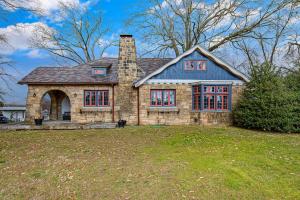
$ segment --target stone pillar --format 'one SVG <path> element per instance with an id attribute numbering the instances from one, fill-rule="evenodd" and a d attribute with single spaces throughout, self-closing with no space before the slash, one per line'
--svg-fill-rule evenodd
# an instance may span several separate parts
<path id="1" fill-rule="evenodd" d="M 64 93 L 60 92 L 57 94 L 57 119 L 59 120 L 63 120 L 62 107 L 62 103 L 63 101 L 66 96 Z"/>
<path id="2" fill-rule="evenodd" d="M 40 98 L 39 94 L 40 92 L 39 88 L 31 85 L 28 85 L 28 89 L 26 107 L 26 116 L 25 121 L 28 123 L 34 123 L 34 119 L 36 118 L 40 118 L 41 117 L 40 108 Z"/>
<path id="3" fill-rule="evenodd" d="M 58 108 L 57 99 L 56 93 L 57 92 L 53 91 L 48 93 L 51 99 L 50 115 L 49 118 L 50 116 L 50 120 L 57 120 L 58 116 L 57 110 L 58 112 L 57 106 Z"/>
<path id="4" fill-rule="evenodd" d="M 136 52 L 135 41 L 132 35 L 121 35 L 120 38 L 119 50 L 118 67 L 118 76 L 119 80 L 118 91 L 118 96 L 115 103 L 119 106 L 119 114 L 118 118 L 126 120 L 130 124 L 137 124 L 137 90 L 133 86 L 133 82 L 137 80 L 140 72 L 141 71 L 137 65 L 136 59 Z"/>

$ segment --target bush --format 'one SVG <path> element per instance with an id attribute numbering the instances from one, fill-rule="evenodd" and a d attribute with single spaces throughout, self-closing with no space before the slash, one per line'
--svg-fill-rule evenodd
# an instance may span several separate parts
<path id="1" fill-rule="evenodd" d="M 297 95 L 294 91 L 287 88 L 285 81 L 274 69 L 274 67 L 268 64 L 263 64 L 263 65 L 255 67 L 251 74 L 251 80 L 246 85 L 243 96 L 241 98 L 233 113 L 234 119 L 234 123 L 238 126 L 253 129 L 257 129 L 269 131 L 290 132 L 295 132 L 299 131 L 299 114 L 296 113 L 300 110 L 297 104 Z"/>
<path id="2" fill-rule="evenodd" d="M 295 72 L 291 72 L 285 79 L 285 83 L 287 87 L 288 90 L 294 94 L 293 108 L 292 113 L 294 121 L 294 125 L 295 131 L 300 132 L 300 65 L 297 70 Z"/>

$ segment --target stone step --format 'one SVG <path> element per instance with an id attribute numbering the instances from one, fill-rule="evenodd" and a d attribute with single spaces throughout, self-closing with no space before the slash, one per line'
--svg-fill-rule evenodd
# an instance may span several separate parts
<path id="1" fill-rule="evenodd" d="M 68 123 L 60 123 L 58 122 L 52 123 L 47 122 L 49 123 L 45 123 L 41 126 L 30 125 L 20 124 L 10 124 L 0 125 L 0 130 L 70 130 L 89 129 L 109 129 L 116 128 L 117 123 L 98 123 L 86 124 Z"/>

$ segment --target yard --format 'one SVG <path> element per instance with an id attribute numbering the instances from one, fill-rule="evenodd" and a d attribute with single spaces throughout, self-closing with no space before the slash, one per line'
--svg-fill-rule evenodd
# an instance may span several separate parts
<path id="1" fill-rule="evenodd" d="M 0 199 L 124 199 L 300 199 L 300 135 L 274 134 L 251 131 L 234 128 L 206 128 L 195 126 L 177 126 L 165 127 L 148 126 L 144 127 L 127 127 L 123 129 L 104 130 L 46 131 L 0 132 Z"/>

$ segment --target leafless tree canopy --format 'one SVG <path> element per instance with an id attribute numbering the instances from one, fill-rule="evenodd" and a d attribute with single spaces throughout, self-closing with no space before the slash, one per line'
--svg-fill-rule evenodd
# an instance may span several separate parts
<path id="1" fill-rule="evenodd" d="M 93 15 L 75 6 L 62 4 L 62 9 L 61 9 L 63 20 L 62 26 L 55 30 L 48 27 L 42 26 L 37 27 L 36 32 L 36 36 L 32 42 L 35 48 L 43 49 L 61 58 L 66 59 L 75 63 L 80 64 L 87 63 L 101 57 L 105 50 L 112 45 L 112 42 L 104 41 L 103 37 L 108 31 L 108 29 L 103 28 L 103 24 L 102 19 L 100 15 Z"/>
<path id="2" fill-rule="evenodd" d="M 274 14 L 272 18 L 273 20 L 269 22 L 268 26 L 255 30 L 246 38 L 241 38 L 237 40 L 231 42 L 235 48 L 239 49 L 245 55 L 246 59 L 246 66 L 249 66 L 249 70 L 254 67 L 263 63 L 268 63 L 274 66 L 280 66 L 283 68 L 288 69 L 291 67 L 295 60 L 299 58 L 298 56 L 294 55 L 291 56 L 292 50 L 296 50 L 295 49 L 292 44 L 298 44 L 296 43 L 292 43 L 293 39 L 297 40 L 298 36 L 297 35 L 298 29 L 295 25 L 295 21 L 299 18 L 299 12 L 298 7 L 294 4 L 289 4 L 284 8 Z"/>
<path id="3" fill-rule="evenodd" d="M 261 1 L 239 0 L 217 0 L 213 1 L 195 0 L 164 0 L 163 2 L 159 0 L 150 0 L 150 5 L 147 5 L 148 9 L 134 15 L 133 22 L 135 22 L 143 33 L 145 40 L 151 42 L 151 46 L 154 46 L 156 51 L 159 51 L 161 55 L 171 51 L 177 55 L 185 51 L 198 44 L 202 45 L 213 51 L 226 44 L 246 38 L 253 37 L 253 32 L 260 29 L 272 26 L 277 13 L 284 9 L 291 6 L 294 2 L 293 0 L 277 0 Z"/>
<path id="4" fill-rule="evenodd" d="M 0 0 L 0 7 L 5 10 L 15 10 L 20 9 L 32 12 L 36 14 L 42 14 L 44 11 L 41 9 L 40 9 L 38 1 L 34 0 Z M 3 16 L 0 17 L 3 18 Z"/>
<path id="5" fill-rule="evenodd" d="M 9 80 L 13 78 L 13 75 L 8 72 L 8 68 L 12 68 L 12 62 L 3 55 L 2 55 L 0 51 L 0 96 L 0 100 L 3 100 L 3 96 L 5 93 L 5 88 L 10 88 L 9 85 Z M 21 1 L 23 0 L 18 1 L 10 0 L 0 0 L 0 22 L 6 20 L 7 20 L 5 16 L 6 12 L 4 11 L 9 9 L 13 10 L 17 9 L 22 8 L 19 3 L 25 3 Z M 0 34 L 0 46 L 7 46 L 9 45 L 6 37 L 4 34 Z"/>
<path id="6" fill-rule="evenodd" d="M 296 64 L 300 65 L 300 37 L 299 33 L 296 33 L 290 37 L 288 41 L 288 50 L 287 57 L 291 57 L 296 59 Z"/>

